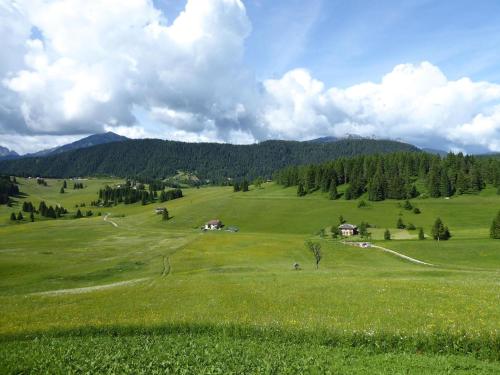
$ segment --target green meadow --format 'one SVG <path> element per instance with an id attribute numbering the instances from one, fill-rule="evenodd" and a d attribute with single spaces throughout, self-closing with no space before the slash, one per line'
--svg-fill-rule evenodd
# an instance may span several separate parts
<path id="1" fill-rule="evenodd" d="M 0 373 L 265 373 L 342 373 L 495 374 L 500 372 L 500 241 L 489 239 L 489 227 L 500 206 L 500 197 L 491 186 L 476 195 L 467 195 L 445 199 L 415 199 L 411 201 L 421 214 L 405 210 L 400 201 L 367 202 L 367 207 L 358 208 L 358 201 L 329 200 L 320 192 L 297 198 L 295 188 L 283 188 L 272 183 L 234 194 L 231 187 L 183 188 L 184 198 L 162 203 L 90 207 L 100 188 L 123 181 L 110 179 L 83 179 L 85 189 L 73 190 L 71 180 L 64 194 L 58 193 L 63 180 L 47 180 L 47 187 L 19 177 L 20 189 L 25 195 L 11 207 L 0 206 Z M 341 214 L 348 223 L 369 222 L 373 243 L 433 265 L 416 264 L 376 248 L 362 248 L 346 245 L 328 235 Z M 24 199 L 37 206 L 42 199 L 49 205 L 60 204 L 69 210 L 65 218 L 10 222 L 10 213 L 20 211 Z M 440 217 L 453 234 L 449 241 L 417 240 L 417 231 L 395 229 L 398 218 L 423 229 L 428 237 L 435 218 Z M 240 229 L 237 233 L 222 231 L 202 232 L 199 227 L 214 217 Z M 310 239 L 321 243 L 323 257 L 318 269 L 304 242 Z M 74 220 L 75 206 L 85 202 L 82 212 L 93 210 L 93 216 Z M 172 218 L 165 222 L 153 211 L 156 206 L 166 206 Z M 383 241 L 384 229 L 390 229 L 393 240 Z M 294 270 L 293 263 L 299 263 L 301 270 Z M 323 228 L 327 236 L 318 235 Z"/>

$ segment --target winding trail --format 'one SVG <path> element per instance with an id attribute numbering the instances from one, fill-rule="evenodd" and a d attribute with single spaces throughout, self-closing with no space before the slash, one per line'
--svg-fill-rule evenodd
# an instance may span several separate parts
<path id="1" fill-rule="evenodd" d="M 435 266 L 434 264 L 428 263 L 408 256 L 397 252 L 393 250 L 376 245 L 372 244 L 367 248 L 376 248 L 394 255 L 401 258 L 417 264 L 429 266 Z M 351 243 L 343 241 L 342 244 L 354 246 L 362 248 L 359 243 L 355 242 L 356 243 Z"/>
<path id="2" fill-rule="evenodd" d="M 114 227 L 118 227 L 118 223 L 117 225 L 114 221 L 111 220 L 108 220 L 109 213 L 107 213 L 103 218 L 104 221 L 111 223 Z"/>
<path id="3" fill-rule="evenodd" d="M 150 279 L 148 278 L 141 278 L 137 279 L 130 280 L 117 282 L 109 284 L 99 285 L 95 286 L 78 288 L 66 289 L 62 289 L 49 291 L 32 293 L 29 295 L 46 296 L 54 296 L 72 294 L 78 294 L 91 292 L 101 290 L 110 289 L 116 287 L 135 284 Z"/>

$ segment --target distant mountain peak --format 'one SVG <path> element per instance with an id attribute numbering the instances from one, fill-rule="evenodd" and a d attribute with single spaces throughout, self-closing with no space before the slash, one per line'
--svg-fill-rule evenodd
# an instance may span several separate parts
<path id="1" fill-rule="evenodd" d="M 357 134 L 352 134 L 348 133 L 341 137 L 329 136 L 325 136 L 309 140 L 306 142 L 319 143 L 329 143 L 347 139 L 360 139 L 358 140 L 365 139 L 372 139 L 368 137 L 364 137 Z"/>
<path id="2" fill-rule="evenodd" d="M 109 132 L 90 135 L 74 142 L 61 146 L 32 153 L 24 155 L 22 157 L 36 157 L 53 155 L 62 153 L 68 151 L 90 147 L 98 145 L 103 144 L 114 142 L 119 142 L 129 140 L 129 138 L 117 134 L 113 132 L 109 131 Z"/>
<path id="3" fill-rule="evenodd" d="M 10 159 L 15 158 L 19 156 L 18 153 L 5 147 L 1 146 L 0 147 L 0 159 Z"/>

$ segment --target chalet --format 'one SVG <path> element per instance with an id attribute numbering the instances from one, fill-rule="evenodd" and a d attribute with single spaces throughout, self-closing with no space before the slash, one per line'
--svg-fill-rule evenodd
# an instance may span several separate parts
<path id="1" fill-rule="evenodd" d="M 338 228 L 342 236 L 352 236 L 358 234 L 358 230 L 357 226 L 351 224 L 343 223 L 345 224 L 341 224 Z"/>
<path id="2" fill-rule="evenodd" d="M 156 208 L 155 209 L 155 213 L 158 214 L 162 214 L 168 210 L 164 207 L 158 207 Z"/>
<path id="3" fill-rule="evenodd" d="M 216 219 L 215 219 L 207 222 L 203 228 L 205 230 L 218 230 L 222 228 L 223 226 L 222 222 L 220 220 Z"/>

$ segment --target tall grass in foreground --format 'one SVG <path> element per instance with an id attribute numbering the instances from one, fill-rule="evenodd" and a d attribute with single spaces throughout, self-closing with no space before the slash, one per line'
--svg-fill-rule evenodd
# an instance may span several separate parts
<path id="1" fill-rule="evenodd" d="M 224 325 L 196 324 L 167 324 L 150 327 L 138 326 L 116 326 L 112 325 L 103 327 L 87 326 L 67 330 L 57 329 L 41 332 L 33 332 L 0 336 L 0 343 L 19 342 L 35 340 L 87 338 L 94 337 L 158 336 L 180 335 L 193 336 L 209 336 L 216 342 L 220 339 L 244 339 L 271 342 L 278 342 L 301 345 L 318 345 L 327 347 L 356 348 L 367 350 L 371 353 L 376 354 L 393 352 L 398 353 L 421 353 L 445 355 L 471 355 L 478 359 L 500 361 L 500 336 L 497 332 L 473 334 L 464 331 L 460 333 L 454 332 L 440 331 L 405 334 L 390 332 L 356 331 L 340 331 L 326 330 L 308 331 L 246 325 L 228 324 Z"/>

